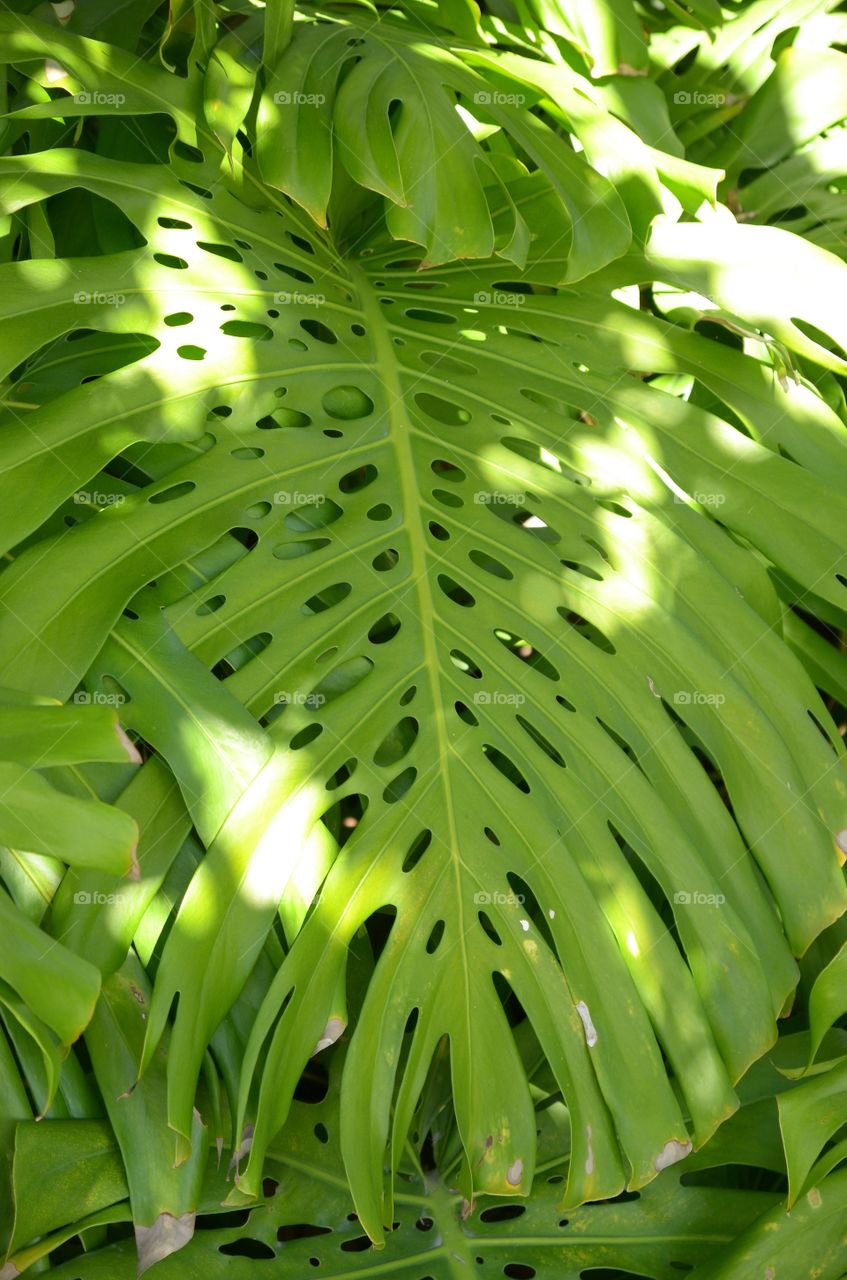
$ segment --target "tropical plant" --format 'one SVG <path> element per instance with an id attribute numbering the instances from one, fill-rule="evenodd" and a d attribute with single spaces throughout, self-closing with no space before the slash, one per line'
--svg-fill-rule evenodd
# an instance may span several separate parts
<path id="1" fill-rule="evenodd" d="M 292 5 L 133 0 L 115 13 L 94 0 L 37 6 L 23 0 L 0 14 L 0 61 L 7 71 L 0 207 L 3 397 L 0 406 L 0 775 L 2 1178 L 3 1279 L 48 1268 L 63 1280 L 166 1275 L 300 1275 L 582 1275 L 806 1276 L 847 1274 L 845 975 L 847 508 L 842 132 L 847 126 L 845 15 L 830 0 L 642 6 L 630 0 Z"/>

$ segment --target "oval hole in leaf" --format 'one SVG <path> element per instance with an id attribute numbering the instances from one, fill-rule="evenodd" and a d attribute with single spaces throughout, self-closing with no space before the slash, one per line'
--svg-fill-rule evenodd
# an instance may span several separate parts
<path id="1" fill-rule="evenodd" d="M 414 398 L 417 405 L 423 412 L 433 419 L 445 425 L 455 426 L 464 425 L 470 421 L 471 415 L 467 410 L 455 403 L 428 392 L 417 392 Z"/>
<path id="2" fill-rule="evenodd" d="M 419 729 L 418 721 L 412 717 L 408 716 L 398 722 L 386 735 L 375 752 L 373 758 L 374 764 L 380 767 L 387 767 L 396 764 L 410 751 L 416 740 Z"/>
<path id="3" fill-rule="evenodd" d="M 433 954 L 438 948 L 443 938 L 445 930 L 445 921 L 441 919 L 434 924 L 426 944 L 426 950 L 428 954 Z"/>
<path id="4" fill-rule="evenodd" d="M 400 620 L 395 613 L 387 613 L 375 622 L 369 630 L 368 635 L 370 642 L 376 645 L 386 643 L 393 639 L 397 634 L 402 626 Z"/>
<path id="5" fill-rule="evenodd" d="M 174 255 L 157 252 L 153 254 L 155 261 L 164 267 L 177 270 L 183 270 L 188 268 L 188 262 L 184 259 Z"/>
<path id="6" fill-rule="evenodd" d="M 342 476 L 338 483 L 338 487 L 341 492 L 348 494 L 359 492 L 374 482 L 378 476 L 377 468 L 371 464 L 366 464 L 351 471 Z"/>
<path id="7" fill-rule="evenodd" d="M 530 786 L 523 774 L 513 761 L 497 748 L 491 744 L 485 744 L 483 748 L 484 754 L 491 764 L 510 782 L 520 791 L 525 794 L 530 794 Z"/>
<path id="8" fill-rule="evenodd" d="M 465 587 L 448 575 L 440 574 L 437 578 L 437 583 L 444 595 L 454 603 L 465 608 L 473 607 L 476 603 L 475 598 Z"/>
<path id="9" fill-rule="evenodd" d="M 244 260 L 241 254 L 233 247 L 227 244 L 197 241 L 197 247 L 206 252 L 219 257 L 238 263 L 243 263 Z"/>
<path id="10" fill-rule="evenodd" d="M 413 840 L 402 865 L 402 871 L 406 873 L 411 872 L 418 863 L 432 842 L 432 832 L 426 828 Z"/>
<path id="11" fill-rule="evenodd" d="M 345 599 L 352 592 L 352 585 L 347 582 L 340 582 L 328 586 L 305 601 L 300 610 L 304 615 L 312 615 L 324 612 Z"/>
<path id="12" fill-rule="evenodd" d="M 343 385 L 334 388 L 324 394 L 321 401 L 323 409 L 330 417 L 341 420 L 354 420 L 366 417 L 373 412 L 374 402 L 365 392 L 355 385 Z"/>
<path id="13" fill-rule="evenodd" d="M 228 336 L 247 338 L 257 341 L 269 341 L 273 335 L 273 330 L 265 324 L 256 322 L 233 320 L 226 322 L 220 326 L 221 332 Z"/>
<path id="14" fill-rule="evenodd" d="M 313 338 L 322 343 L 328 345 L 335 345 L 338 341 L 337 335 L 326 325 L 320 321 L 312 319 L 300 320 L 300 327 Z"/>
<path id="15" fill-rule="evenodd" d="M 393 804 L 400 800 L 408 793 L 417 777 L 417 768 L 410 766 L 404 770 L 385 787 L 382 798 L 386 804 Z"/>
<path id="16" fill-rule="evenodd" d="M 196 487 L 196 482 L 192 481 L 184 481 L 151 495 L 147 499 L 148 503 L 156 505 L 162 504 L 176 500 L 194 491 Z"/>

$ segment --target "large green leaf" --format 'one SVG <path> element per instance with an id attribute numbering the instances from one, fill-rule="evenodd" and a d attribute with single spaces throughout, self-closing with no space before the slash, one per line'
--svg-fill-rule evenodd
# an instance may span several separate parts
<path id="1" fill-rule="evenodd" d="M 122 730 L 113 707 L 88 705 L 88 695 L 82 695 L 83 703 L 64 707 L 31 691 L 1 689 L 0 696 L 0 835 L 6 888 L 0 888 L 0 912 L 5 940 L 0 965 L 0 1000 L 19 1028 L 25 1044 L 40 1051 L 45 1073 L 42 1111 L 48 1111 L 59 1083 L 59 1061 L 91 1017 L 101 985 L 97 969 L 39 926 L 46 905 L 40 894 L 52 894 L 66 865 L 109 875 L 119 887 L 126 872 L 137 877 L 136 847 L 139 831 L 132 817 L 84 790 L 81 797 L 73 793 L 74 776 L 71 768 L 94 761 L 115 765 L 140 762 L 139 753 Z M 90 892 L 79 905 L 91 904 Z"/>
<path id="2" fill-rule="evenodd" d="M 720 496 L 721 518 L 785 571 L 807 580 L 837 562 L 820 592 L 839 602 L 837 449 L 824 475 L 789 464 L 773 451 L 755 402 L 746 406 L 763 444 L 713 415 L 624 375 L 674 359 L 674 331 L 590 290 L 547 296 L 507 289 L 494 265 L 421 276 L 398 250 L 372 245 L 362 264 L 337 262 L 320 238 L 278 211 L 254 212 L 220 189 L 209 199 L 146 165 L 143 194 L 132 166 L 56 151 L 19 176 L 14 203 L 80 184 L 115 201 L 146 237 L 145 248 L 75 268 L 108 299 L 120 278 L 124 305 L 93 299 L 85 319 L 111 331 L 153 332 L 161 345 L 129 367 L 47 402 L 7 433 L 8 481 L 20 494 L 35 429 L 47 444 L 38 491 L 16 510 L 22 538 L 122 447 L 171 439 L 174 459 L 145 488 L 19 556 L 0 583 L 6 603 L 38 639 L 21 647 L 18 623 L 5 629 L 3 679 L 25 689 L 35 677 L 61 698 L 87 669 L 126 604 L 140 591 L 134 613 L 163 604 L 173 630 L 206 669 L 224 667 L 227 687 L 258 717 L 285 706 L 267 730 L 275 753 L 260 796 L 248 787 L 200 870 L 167 943 L 151 1013 L 151 1050 L 178 988 L 171 1122 L 187 1139 L 198 1054 L 243 981 L 313 824 L 343 796 L 359 795 L 368 808 L 282 967 L 248 1050 L 243 1107 L 257 1051 L 292 992 L 272 1039 L 244 1189 L 256 1190 L 262 1158 L 309 1054 L 344 1022 L 338 992 L 352 933 L 378 906 L 394 905 L 398 917 L 361 1016 L 347 1069 L 346 1152 L 364 1221 L 379 1234 L 382 1153 L 401 1037 L 413 1008 L 422 1010 L 394 1119 L 399 1142 L 434 1046 L 446 1033 L 470 1186 L 507 1193 L 530 1185 L 534 1132 L 490 972 L 501 971 L 528 1012 L 576 1116 L 570 1202 L 643 1183 L 710 1133 L 734 1106 L 731 1082 L 768 1044 L 795 973 L 768 896 L 778 899 L 791 947 L 800 951 L 845 905 L 833 838 L 844 824 L 844 784 L 808 714 L 816 697 L 793 656 L 731 585 L 742 553 L 702 511 Z M 34 337 L 44 343 L 74 324 L 73 290 L 46 261 L 8 268 L 10 313 L 24 288 L 39 295 Z M 683 720 L 702 742 L 724 779 L 753 859 L 677 727 Z M 205 589 L 179 587 L 178 567 L 203 552 Z M 668 1055 L 694 1122 L 689 1135 L 658 1047 Z M 125 709 L 130 725 L 156 694 L 136 687 Z M 259 544 L 230 553 L 232 527 L 251 529 Z M 669 902 L 691 971 L 661 918 Z M 655 904 L 638 882 L 642 864 L 661 888 Z M 214 974 L 201 1017 L 196 981 Z M 50 658 L 60 629 L 67 634 L 60 665 Z M 102 658 L 98 674 L 127 675 Z M 752 383 L 761 366 L 739 358 Z M 309 277 L 294 293 L 288 271 Z"/>
<path id="3" fill-rule="evenodd" d="M 192 1236 L 208 1150 L 203 1123 L 197 1112 L 192 1132 L 193 1149 L 189 1161 L 176 1165 L 173 1138 L 166 1124 L 166 1045 L 162 1043 L 154 1065 L 137 1084 L 134 1078 L 143 1040 L 149 1000 L 149 986 L 140 963 L 133 957 L 104 987 L 103 996 L 86 1035 L 86 1044 L 126 1168 L 139 1261 L 139 1274 L 184 1245 Z"/>
<path id="4" fill-rule="evenodd" d="M 790 1097 L 796 1088 L 770 1063 L 760 1063 L 742 1083 L 743 1106 L 705 1149 L 645 1188 L 604 1204 L 583 1206 L 563 1216 L 559 1201 L 567 1144 L 567 1112 L 560 1100 L 539 1088 L 536 1114 L 544 1163 L 531 1198 L 468 1203 L 443 1179 L 407 1164 L 398 1180 L 393 1223 L 383 1250 L 373 1248 L 351 1208 L 338 1143 L 340 1049 L 335 1049 L 327 1095 L 320 1103 L 296 1102 L 284 1139 L 272 1145 L 263 1199 L 243 1222 L 221 1214 L 221 1176 L 209 1175 L 201 1208 L 216 1215 L 179 1255 L 158 1264 L 161 1277 L 249 1277 L 260 1274 L 349 1276 L 408 1275 L 450 1280 L 469 1271 L 485 1277 L 536 1275 L 541 1280 L 574 1280 L 606 1267 L 657 1280 L 672 1280 L 682 1269 L 737 1278 L 745 1273 L 731 1268 L 751 1250 L 761 1272 L 791 1251 L 794 1278 L 804 1247 L 822 1263 L 836 1259 L 843 1189 L 836 1179 L 824 1184 L 820 1198 L 787 1216 L 782 1195 L 775 1189 L 784 1170 L 773 1095 Z M 57 1280 L 132 1280 L 136 1263 L 129 1242 L 123 1240 L 56 1268 Z M 807 1050 L 804 1037 L 790 1037 L 774 1057 L 783 1065 L 801 1062 Z"/>
<path id="5" fill-rule="evenodd" d="M 68 1223 L 73 1223 L 126 1198 L 126 1187 L 122 1166 L 114 1147 L 108 1125 L 94 1120 L 50 1120 L 37 1124 L 31 1120 L 18 1124 L 15 1143 L 14 1187 L 16 1204 L 15 1231 L 12 1247 L 14 1251 Z"/>

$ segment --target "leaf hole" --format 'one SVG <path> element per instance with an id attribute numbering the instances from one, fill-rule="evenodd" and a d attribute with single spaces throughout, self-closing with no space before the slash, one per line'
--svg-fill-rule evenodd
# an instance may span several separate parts
<path id="1" fill-rule="evenodd" d="M 378 572 L 386 572 L 396 567 L 399 561 L 399 554 L 395 548 L 388 548 L 383 551 L 378 553 L 372 560 L 372 567 Z"/>
<path id="2" fill-rule="evenodd" d="M 432 489 L 432 496 L 443 505 L 454 509 L 458 509 L 464 507 L 464 500 L 456 493 L 452 493 L 439 488 Z"/>
<path id="3" fill-rule="evenodd" d="M 276 1258 L 276 1252 L 271 1246 L 259 1240 L 248 1237 L 243 1237 L 235 1241 L 218 1246 L 218 1252 L 226 1256 L 242 1257 L 254 1259 L 271 1260 Z"/>
<path id="4" fill-rule="evenodd" d="M 488 1223 L 514 1220 L 524 1215 L 527 1206 L 515 1203 L 510 1204 L 498 1204 L 484 1210 L 480 1214 L 481 1221 Z"/>
<path id="5" fill-rule="evenodd" d="M 320 321 L 311 318 L 302 320 L 299 322 L 302 329 L 314 339 L 326 345 L 335 345 L 338 341 L 337 335 L 327 325 Z"/>
<path id="6" fill-rule="evenodd" d="M 374 764 L 380 767 L 386 767 L 393 766 L 406 756 L 413 746 L 417 738 L 419 730 L 419 725 L 417 720 L 410 715 L 400 720 L 386 735 L 375 752 L 373 758 Z"/>
<path id="7" fill-rule="evenodd" d="M 520 714 L 516 714 L 516 720 L 537 746 L 556 764 L 562 768 L 566 768 L 566 762 L 560 753 L 544 735 Z"/>
<path id="8" fill-rule="evenodd" d="M 403 873 L 409 873 L 415 868 L 432 842 L 432 832 L 426 828 L 417 836 L 409 848 L 401 868 Z"/>
<path id="9" fill-rule="evenodd" d="M 153 494 L 147 498 L 148 503 L 158 505 L 177 500 L 187 495 L 196 489 L 196 482 L 192 481 L 184 481 Z"/>
<path id="10" fill-rule="evenodd" d="M 352 590 L 352 585 L 347 582 L 340 582 L 328 586 L 307 599 L 301 607 L 300 612 L 306 616 L 318 614 L 328 610 L 347 598 Z"/>
<path id="11" fill-rule="evenodd" d="M 337 790 L 341 786 L 348 781 L 355 771 L 358 762 L 356 757 L 350 757 L 347 761 L 343 763 L 332 777 L 325 783 L 325 789 L 329 791 Z"/>
<path id="12" fill-rule="evenodd" d="M 286 560 L 295 559 L 315 552 L 331 544 L 328 538 L 316 538 L 280 544 L 273 549 L 272 555 L 279 560 Z"/>
<path id="13" fill-rule="evenodd" d="M 499 749 L 491 744 L 486 743 L 483 747 L 483 753 L 489 761 L 498 771 L 505 778 L 524 794 L 530 794 L 530 786 L 523 774 L 514 762 Z"/>
<path id="14" fill-rule="evenodd" d="M 450 651 L 449 656 L 455 667 L 473 679 L 482 679 L 482 671 L 474 661 L 464 653 L 456 648 Z"/>
<path id="15" fill-rule="evenodd" d="M 385 788 L 382 796 L 384 803 L 391 804 L 399 802 L 408 793 L 417 777 L 417 768 L 410 766 L 398 774 Z"/>
<path id="16" fill-rule="evenodd" d="M 437 583 L 444 595 L 454 603 L 465 608 L 473 607 L 476 603 L 475 599 L 469 591 L 447 574 L 440 574 L 437 578 Z"/>
<path id="17" fill-rule="evenodd" d="M 283 1225 L 277 1230 L 277 1240 L 281 1243 L 287 1243 L 301 1239 L 306 1239 L 331 1234 L 331 1228 L 319 1226 L 314 1224 L 300 1223 L 299 1224 Z M 319 1123 L 315 1128 L 315 1134 L 320 1127 L 326 1134 L 325 1127 Z"/>
<path id="18" fill-rule="evenodd" d="M 489 939 L 497 946 L 502 946 L 502 939 L 493 924 L 488 914 L 481 909 L 478 913 L 478 920 L 483 930 Z"/>
<path id="19" fill-rule="evenodd" d="M 198 241 L 196 246 L 200 249 L 212 255 L 223 258 L 236 263 L 243 263 L 244 260 L 241 254 L 233 246 L 221 243 L 206 242 Z"/>
<path id="20" fill-rule="evenodd" d="M 317 739 L 323 731 L 323 725 L 315 723 L 306 726 L 292 737 L 288 745 L 292 751 L 297 751 L 308 745 Z"/>
<path id="21" fill-rule="evenodd" d="M 435 953 L 442 941 L 445 933 L 445 921 L 441 919 L 434 924 L 426 944 L 426 952 L 431 955 Z"/>
<path id="22" fill-rule="evenodd" d="M 482 570 L 502 580 L 513 580 L 514 574 L 503 563 L 484 552 L 472 548 L 468 554 L 471 561 Z"/>
<path id="23" fill-rule="evenodd" d="M 452 483 L 462 483 L 466 478 L 466 473 L 458 466 L 446 460 L 438 458 L 431 461 L 431 470 L 441 478 Z"/>
<path id="24" fill-rule="evenodd" d="M 273 331 L 270 326 L 263 323 L 237 320 L 232 320 L 226 322 L 219 327 L 223 335 L 241 338 L 246 338 L 256 341 L 269 341 L 273 336 Z"/>
<path id="25" fill-rule="evenodd" d="M 288 231 L 287 234 L 292 243 L 303 251 L 312 255 L 315 253 L 314 247 L 310 241 L 292 231 Z"/>
<path id="26" fill-rule="evenodd" d="M 361 491 L 373 483 L 378 477 L 377 468 L 371 464 L 366 464 L 346 473 L 338 482 L 338 489 L 345 494 L 353 494 Z"/>
<path id="27" fill-rule="evenodd" d="M 355 385 L 343 385 L 334 388 L 324 394 L 321 401 L 324 411 L 332 418 L 347 421 L 362 419 L 370 415 L 374 409 L 374 402 L 365 392 Z"/>
<path id="28" fill-rule="evenodd" d="M 436 421 L 449 426 L 458 426 L 465 425 L 471 420 L 471 414 L 465 409 L 453 402 L 447 400 L 440 396 L 427 392 L 417 392 L 414 398 L 416 403 L 423 413 Z"/>
<path id="29" fill-rule="evenodd" d="M 422 308 L 414 307 L 406 310 L 405 314 L 407 318 L 416 321 L 429 324 L 448 325 L 456 323 L 456 317 L 446 313 L 427 308 Z"/>
<path id="30" fill-rule="evenodd" d="M 401 623 L 396 614 L 389 612 L 384 615 L 372 625 L 368 632 L 368 638 L 371 643 L 377 645 L 387 643 L 395 637 L 401 628 Z"/>
<path id="31" fill-rule="evenodd" d="M 188 262 L 184 259 L 174 255 L 157 252 L 153 254 L 154 260 L 160 265 L 167 268 L 177 270 L 184 270 L 188 268 Z"/>
<path id="32" fill-rule="evenodd" d="M 195 612 L 197 616 L 206 616 L 215 612 L 223 606 L 226 600 L 226 596 L 222 594 L 218 594 L 209 598 L 208 600 L 199 605 Z"/>

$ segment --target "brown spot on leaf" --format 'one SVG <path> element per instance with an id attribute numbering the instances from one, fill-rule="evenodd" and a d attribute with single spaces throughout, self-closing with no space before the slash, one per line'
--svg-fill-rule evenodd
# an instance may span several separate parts
<path id="1" fill-rule="evenodd" d="M 193 1238 L 195 1222 L 195 1213 L 190 1211 L 177 1218 L 166 1212 L 161 1213 L 151 1227 L 136 1225 L 135 1235 L 138 1258 L 138 1276 L 163 1259 L 183 1248 Z"/>

